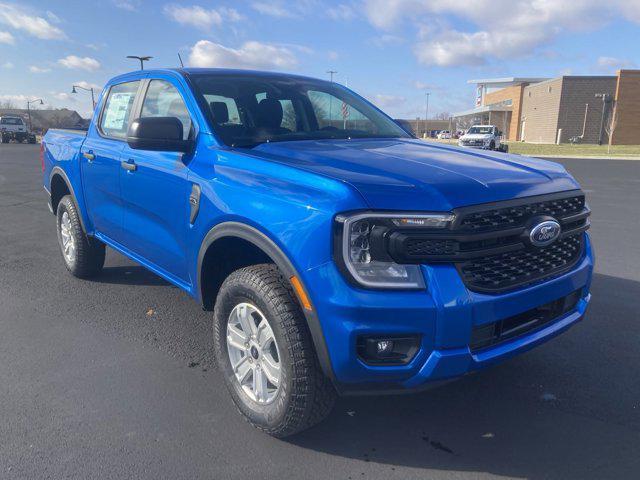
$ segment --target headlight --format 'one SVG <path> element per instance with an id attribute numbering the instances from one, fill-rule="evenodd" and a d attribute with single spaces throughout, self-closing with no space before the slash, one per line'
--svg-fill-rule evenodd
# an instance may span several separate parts
<path id="1" fill-rule="evenodd" d="M 334 247 L 334 254 L 336 261 L 346 275 L 360 286 L 368 288 L 391 289 L 425 289 L 424 279 L 419 265 L 398 264 L 394 262 L 387 252 L 388 237 L 392 232 L 419 229 L 435 229 L 446 228 L 454 218 L 450 214 L 419 214 L 358 213 L 351 215 L 340 215 L 336 217 Z"/>

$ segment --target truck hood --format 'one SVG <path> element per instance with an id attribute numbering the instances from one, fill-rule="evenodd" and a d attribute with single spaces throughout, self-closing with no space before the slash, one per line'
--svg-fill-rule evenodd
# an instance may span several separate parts
<path id="1" fill-rule="evenodd" d="M 262 144 L 252 149 L 251 153 L 267 160 L 273 161 L 346 182 L 358 190 L 370 208 L 399 210 L 446 211 L 456 207 L 575 189 L 580 187 L 561 165 L 552 162 L 504 153 L 488 153 L 449 146 L 436 145 L 413 139 L 359 139 L 355 140 L 337 140 L 278 142 Z"/>

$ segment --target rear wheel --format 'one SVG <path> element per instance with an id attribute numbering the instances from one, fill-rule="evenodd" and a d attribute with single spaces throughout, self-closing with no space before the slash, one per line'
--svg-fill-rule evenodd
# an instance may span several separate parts
<path id="1" fill-rule="evenodd" d="M 495 150 L 495 142 L 493 140 L 490 142 L 489 149 L 491 150 Z"/>
<path id="2" fill-rule="evenodd" d="M 271 435 L 278 437 L 288 436 L 310 427 L 324 419 L 332 409 L 336 392 L 321 370 L 317 360 L 306 321 L 288 281 L 274 264 L 262 264 L 247 267 L 234 272 L 224 282 L 218 294 L 214 315 L 214 337 L 216 362 L 236 406 L 251 424 Z"/>
<path id="3" fill-rule="evenodd" d="M 105 245 L 94 238 L 88 238 L 83 231 L 78 211 L 70 195 L 66 195 L 60 201 L 57 207 L 57 227 L 58 239 L 65 265 L 74 276 L 81 278 L 88 278 L 96 275 L 102 270 L 105 258 Z"/>

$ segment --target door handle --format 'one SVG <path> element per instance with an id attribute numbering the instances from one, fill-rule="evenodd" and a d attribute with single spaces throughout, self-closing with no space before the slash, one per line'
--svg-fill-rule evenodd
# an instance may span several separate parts
<path id="1" fill-rule="evenodd" d="M 130 160 L 128 161 L 122 161 L 121 163 L 121 167 L 126 170 L 130 172 L 136 171 L 137 169 L 137 165 L 132 161 L 134 160 Z"/>
<path id="2" fill-rule="evenodd" d="M 83 153 L 84 158 L 85 158 L 90 162 L 91 162 L 95 159 L 95 155 L 93 153 L 89 152 L 84 152 L 86 153 Z"/>

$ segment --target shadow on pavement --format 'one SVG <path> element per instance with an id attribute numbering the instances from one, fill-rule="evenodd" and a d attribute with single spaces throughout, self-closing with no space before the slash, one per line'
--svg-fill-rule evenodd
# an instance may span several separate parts
<path id="1" fill-rule="evenodd" d="M 167 281 L 150 271 L 144 267 L 137 265 L 127 265 L 123 266 L 118 266 L 104 267 L 103 271 L 97 276 L 90 280 L 99 283 L 127 285 L 152 286 L 163 286 L 161 285 L 171 286 Z"/>
<path id="2" fill-rule="evenodd" d="M 417 395 L 385 397 L 356 397 L 340 399 L 332 416 L 324 423 L 291 439 L 291 443 L 328 454 L 399 466 L 440 470 L 481 472 L 527 478 L 636 478 L 640 462 L 637 445 L 640 438 L 640 383 L 637 372 L 640 361 L 638 306 L 640 282 L 596 274 L 593 286 L 593 300 L 585 320 L 560 337 L 537 349 L 500 366 Z"/>

